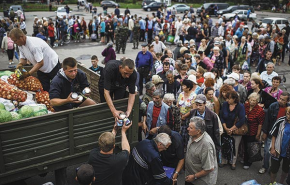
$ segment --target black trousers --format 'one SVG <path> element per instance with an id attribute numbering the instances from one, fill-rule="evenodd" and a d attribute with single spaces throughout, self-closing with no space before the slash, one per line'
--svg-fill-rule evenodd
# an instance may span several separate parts
<path id="1" fill-rule="evenodd" d="M 55 38 L 56 37 L 50 37 L 50 44 L 52 48 L 54 46 Z"/>
<path id="2" fill-rule="evenodd" d="M 147 40 L 148 38 L 148 43 L 151 44 L 152 40 L 153 30 L 152 29 L 148 29 L 148 36 Z"/>
<path id="3" fill-rule="evenodd" d="M 255 136 L 255 135 L 253 136 L 246 135 L 242 136 L 242 137 L 244 144 L 244 166 L 251 166 L 252 163 L 248 162 L 249 158 L 249 156 L 247 150 L 248 149 L 247 144 L 251 142 L 255 142 L 256 141 Z"/>
<path id="4" fill-rule="evenodd" d="M 140 30 L 140 34 L 139 41 L 144 41 L 145 39 L 145 30 L 141 29 Z"/>
<path id="5" fill-rule="evenodd" d="M 111 37 L 111 40 L 114 44 L 114 41 L 113 34 L 108 34 L 106 35 L 107 39 L 107 44 L 109 41 Z"/>
<path id="6" fill-rule="evenodd" d="M 61 67 L 60 63 L 58 62 L 56 66 L 54 68 L 50 73 L 44 73 L 38 70 L 37 72 L 38 78 L 40 81 L 43 87 L 44 92 L 45 91 L 48 91 L 49 92 L 50 87 L 50 83 L 53 78 L 54 78 Z"/>
<path id="7" fill-rule="evenodd" d="M 7 50 L 8 60 L 13 60 L 14 54 L 14 48 L 12 49 L 7 49 L 6 52 Z"/>
<path id="8" fill-rule="evenodd" d="M 150 71 L 150 67 L 149 66 L 145 66 L 143 67 L 139 67 L 137 70 L 140 76 L 139 81 L 139 94 L 142 95 L 143 93 L 143 79 L 145 79 L 145 83 L 147 83 L 149 80 L 148 76 Z"/>

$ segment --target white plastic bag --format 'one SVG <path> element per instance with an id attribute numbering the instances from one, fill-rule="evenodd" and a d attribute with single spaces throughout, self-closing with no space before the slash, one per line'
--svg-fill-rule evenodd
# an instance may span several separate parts
<path id="1" fill-rule="evenodd" d="M 244 61 L 243 65 L 242 66 L 242 70 L 249 70 L 249 66 L 247 61 Z"/>

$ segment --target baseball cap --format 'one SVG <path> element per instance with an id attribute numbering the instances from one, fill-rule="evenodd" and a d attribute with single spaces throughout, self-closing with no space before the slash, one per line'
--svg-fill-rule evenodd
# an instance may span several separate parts
<path id="1" fill-rule="evenodd" d="M 145 87 L 146 89 L 150 89 L 155 86 L 153 82 L 150 81 L 146 83 Z"/>
<path id="2" fill-rule="evenodd" d="M 185 39 L 184 44 L 188 44 L 189 43 L 187 39 L 186 41 Z"/>
<path id="3" fill-rule="evenodd" d="M 198 103 L 202 104 L 206 103 L 207 99 L 206 101 L 206 96 L 202 94 L 200 94 L 196 96 L 195 102 Z"/>
<path id="4" fill-rule="evenodd" d="M 147 45 L 147 43 L 145 43 L 141 44 L 142 47 L 146 47 Z"/>
<path id="5" fill-rule="evenodd" d="M 233 72 L 234 73 L 232 73 L 226 77 L 230 78 L 233 78 L 235 80 L 239 80 L 239 75 L 238 74 Z"/>

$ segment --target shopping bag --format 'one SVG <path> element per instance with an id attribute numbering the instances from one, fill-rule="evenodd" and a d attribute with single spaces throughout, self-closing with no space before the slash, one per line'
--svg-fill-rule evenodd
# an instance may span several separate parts
<path id="1" fill-rule="evenodd" d="M 175 37 L 171 35 L 169 35 L 167 39 L 167 42 L 173 43 L 174 41 L 174 39 Z"/>
<path id="2" fill-rule="evenodd" d="M 249 159 L 248 161 L 252 163 L 253 162 L 259 161 L 263 160 L 263 158 L 261 154 L 261 150 L 262 144 L 261 142 L 251 142 L 247 144 L 248 149 L 247 150 L 248 156 L 249 154 Z"/>

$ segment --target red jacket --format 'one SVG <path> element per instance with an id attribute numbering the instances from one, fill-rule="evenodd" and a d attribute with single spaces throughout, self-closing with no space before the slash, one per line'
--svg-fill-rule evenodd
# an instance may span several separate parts
<path id="1" fill-rule="evenodd" d="M 48 26 L 48 36 L 50 37 L 54 37 L 54 27 L 52 26 Z"/>

